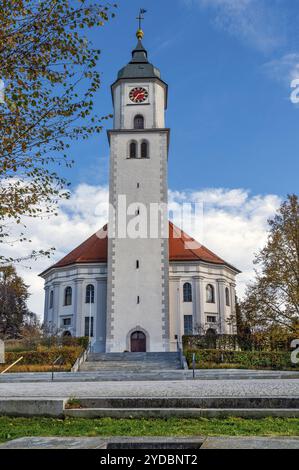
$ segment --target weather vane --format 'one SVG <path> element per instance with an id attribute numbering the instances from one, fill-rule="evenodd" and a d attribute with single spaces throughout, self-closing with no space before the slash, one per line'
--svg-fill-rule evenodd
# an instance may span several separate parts
<path id="1" fill-rule="evenodd" d="M 139 30 L 143 29 L 142 28 L 142 21 L 144 20 L 144 16 L 143 15 L 148 11 L 146 10 L 141 8 L 139 14 L 140 15 L 136 18 L 139 22 Z"/>

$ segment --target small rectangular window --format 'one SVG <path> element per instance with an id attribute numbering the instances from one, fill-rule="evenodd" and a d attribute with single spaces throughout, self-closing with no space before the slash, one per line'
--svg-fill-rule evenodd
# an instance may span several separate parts
<path id="1" fill-rule="evenodd" d="M 140 188 L 140 183 L 138 181 L 137 186 L 137 188 Z"/>
<path id="2" fill-rule="evenodd" d="M 137 304 L 140 304 L 140 296 L 137 296 Z"/>
<path id="3" fill-rule="evenodd" d="M 90 317 L 85 317 L 85 336 L 88 337 L 90 335 L 92 338 L 94 335 L 94 319 L 95 318 L 91 317 L 90 330 L 89 332 L 89 323 Z"/>
<path id="4" fill-rule="evenodd" d="M 64 327 L 70 326 L 71 324 L 71 318 L 64 318 L 62 321 Z"/>
<path id="5" fill-rule="evenodd" d="M 207 322 L 210 323 L 216 323 L 216 317 L 214 316 L 207 316 Z"/>
<path id="6" fill-rule="evenodd" d="M 139 260 L 136 260 L 136 269 L 139 269 Z"/>

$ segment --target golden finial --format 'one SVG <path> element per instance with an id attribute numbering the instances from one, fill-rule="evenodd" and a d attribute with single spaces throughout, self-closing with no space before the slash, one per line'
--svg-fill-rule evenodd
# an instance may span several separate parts
<path id="1" fill-rule="evenodd" d="M 137 31 L 136 35 L 138 39 L 138 40 L 142 40 L 144 36 L 144 33 L 141 27 L 141 23 L 143 19 L 144 21 L 144 12 L 145 14 L 147 10 L 143 9 L 140 9 L 139 16 L 136 18 L 139 22 L 139 27 Z"/>
<path id="2" fill-rule="evenodd" d="M 138 39 L 138 40 L 142 40 L 144 36 L 144 33 L 142 29 L 138 29 L 136 35 Z"/>

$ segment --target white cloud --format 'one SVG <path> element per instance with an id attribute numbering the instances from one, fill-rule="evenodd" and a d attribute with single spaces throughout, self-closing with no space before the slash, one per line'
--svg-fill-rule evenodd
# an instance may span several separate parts
<path id="1" fill-rule="evenodd" d="M 94 186 L 82 184 L 75 189 L 70 200 L 62 201 L 59 208 L 57 217 L 54 216 L 47 219 L 30 219 L 26 220 L 26 234 L 32 241 L 32 243 L 21 243 L 10 246 L 3 245 L 1 254 L 6 256 L 19 257 L 23 257 L 33 249 L 37 250 L 42 249 L 56 248 L 54 255 L 50 260 L 46 258 L 41 258 L 34 262 L 23 262 L 17 266 L 18 273 L 24 277 L 25 281 L 30 287 L 31 296 L 28 303 L 31 310 L 42 316 L 43 309 L 43 280 L 37 276 L 50 265 L 56 262 L 94 233 L 107 222 L 108 194 L 108 188 L 105 186 Z"/>
<path id="2" fill-rule="evenodd" d="M 217 28 L 222 29 L 259 49 L 264 52 L 268 52 L 277 46 L 283 43 L 285 39 L 282 33 L 283 28 L 281 26 L 283 19 L 279 9 L 279 1 L 275 0 L 268 1 L 262 0 L 181 0 L 186 6 L 198 6 L 202 8 L 211 8 L 214 12 L 214 21 Z"/>
<path id="3" fill-rule="evenodd" d="M 281 202 L 277 195 L 251 196 L 249 192 L 243 189 L 208 188 L 201 191 L 169 191 L 169 208 L 177 207 L 186 202 L 203 202 L 203 227 L 197 228 L 191 235 L 228 262 L 236 266 L 244 272 L 238 277 L 238 293 L 242 295 L 245 285 L 253 276 L 253 267 L 252 262 L 254 254 L 266 242 L 267 226 L 267 219 L 272 216 Z M 43 259 L 31 263 L 31 270 L 22 265 L 18 266 L 18 272 L 24 277 L 25 281 L 30 287 L 31 297 L 29 303 L 30 308 L 35 312 L 42 315 L 43 309 L 43 280 L 37 276 L 42 271 L 61 258 L 95 232 L 107 222 L 108 190 L 107 186 L 96 186 L 81 184 L 74 191 L 70 200 L 61 202 L 58 217 L 52 217 L 46 220 L 33 219 L 28 221 L 27 226 L 28 234 L 32 240 L 32 244 L 21 244 L 5 248 L 5 255 L 21 256 L 32 247 L 35 249 L 56 247 L 56 251 L 51 260 Z"/>
<path id="4" fill-rule="evenodd" d="M 280 198 L 276 195 L 250 196 L 249 192 L 243 189 L 232 189 L 214 188 L 201 191 L 186 192 L 182 193 L 176 192 L 170 192 L 170 206 L 190 201 L 203 203 L 203 226 L 197 225 L 190 234 L 204 245 L 228 262 L 241 270 L 242 274 L 238 276 L 238 284 L 237 288 L 238 294 L 242 297 L 246 286 L 253 278 L 253 262 L 254 254 L 266 243 L 268 226 L 267 221 L 275 213 L 281 202 Z"/>
<path id="5" fill-rule="evenodd" d="M 264 70 L 271 78 L 283 83 L 289 88 L 293 80 L 299 78 L 299 53 L 294 52 L 286 54 L 279 58 L 268 62 L 263 66 Z"/>

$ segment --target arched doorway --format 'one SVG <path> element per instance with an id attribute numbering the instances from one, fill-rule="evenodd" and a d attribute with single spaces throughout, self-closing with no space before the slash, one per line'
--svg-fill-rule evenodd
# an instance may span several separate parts
<path id="1" fill-rule="evenodd" d="M 71 337 L 72 336 L 70 331 L 66 330 L 68 331 L 63 332 L 63 337 Z"/>
<path id="2" fill-rule="evenodd" d="M 146 337 L 144 333 L 140 331 L 136 331 L 131 334 L 131 352 L 146 352 Z"/>

